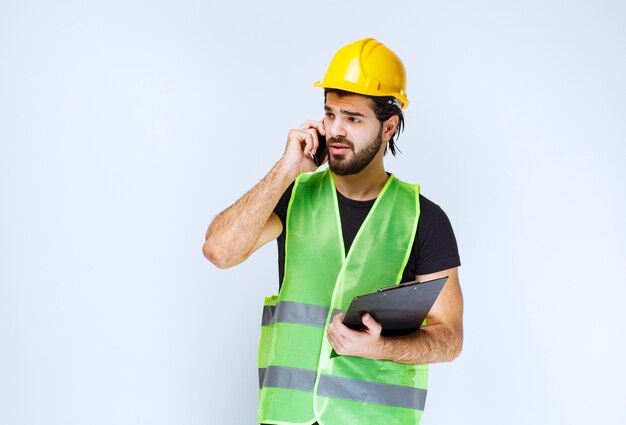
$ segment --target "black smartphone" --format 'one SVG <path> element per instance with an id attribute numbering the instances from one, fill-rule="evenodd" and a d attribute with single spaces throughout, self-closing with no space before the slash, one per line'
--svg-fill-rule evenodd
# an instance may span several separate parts
<path id="1" fill-rule="evenodd" d="M 320 166 L 324 161 L 328 153 L 328 150 L 325 136 L 322 136 L 319 132 L 317 133 L 319 144 L 316 153 L 312 158 L 316 166 Z"/>

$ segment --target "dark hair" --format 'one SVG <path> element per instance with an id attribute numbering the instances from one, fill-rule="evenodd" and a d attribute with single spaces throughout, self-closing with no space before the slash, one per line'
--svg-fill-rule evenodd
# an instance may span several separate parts
<path id="1" fill-rule="evenodd" d="M 394 133 L 388 142 L 388 146 L 393 156 L 396 156 L 396 151 L 401 152 L 395 143 L 400 134 L 403 130 L 404 126 L 404 117 L 401 109 L 397 104 L 397 100 L 391 96 L 377 96 L 363 95 L 339 89 L 326 88 L 324 91 L 324 99 L 325 101 L 328 93 L 333 93 L 341 97 L 352 95 L 359 95 L 371 99 L 374 103 L 373 110 L 377 119 L 382 123 L 394 115 L 398 115 L 399 121 Z M 387 151 L 387 147 L 385 147 L 385 155 Z"/>

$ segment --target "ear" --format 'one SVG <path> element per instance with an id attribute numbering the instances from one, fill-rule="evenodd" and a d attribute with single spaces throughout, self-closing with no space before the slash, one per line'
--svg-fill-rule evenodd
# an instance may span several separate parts
<path id="1" fill-rule="evenodd" d="M 391 138 L 395 132 L 399 123 L 399 118 L 397 115 L 393 115 L 383 123 L 383 141 L 388 142 Z"/>

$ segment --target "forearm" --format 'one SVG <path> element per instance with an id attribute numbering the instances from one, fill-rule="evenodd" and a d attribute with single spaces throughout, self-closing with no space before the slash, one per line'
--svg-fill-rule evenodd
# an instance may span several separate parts
<path id="1" fill-rule="evenodd" d="M 268 219 L 281 196 L 295 178 L 294 172 L 289 170 L 280 160 L 263 179 L 234 204 L 222 212 L 213 220 L 208 229 L 203 249 L 205 256 L 221 268 L 227 268 L 240 263 L 245 260 L 254 248 Z"/>
<path id="2" fill-rule="evenodd" d="M 376 357 L 380 359 L 388 360 L 400 363 L 413 364 L 422 364 L 452 361 L 460 354 L 462 347 L 462 331 L 455 331 L 452 326 L 444 324 L 436 324 L 428 326 L 422 327 L 419 331 L 405 336 L 387 337 L 381 337 L 379 353 Z"/>

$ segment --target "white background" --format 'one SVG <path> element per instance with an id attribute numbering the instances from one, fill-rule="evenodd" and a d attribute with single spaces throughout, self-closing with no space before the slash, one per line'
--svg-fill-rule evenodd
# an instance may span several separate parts
<path id="1" fill-rule="evenodd" d="M 260 180 L 280 157 L 288 129 L 322 114 L 322 91 L 311 84 L 321 78 L 336 49 L 369 35 L 389 45 L 406 63 L 411 104 L 406 113 L 406 130 L 398 142 L 404 154 L 386 161 L 387 169 L 406 181 L 419 182 L 425 195 L 442 206 L 453 223 L 462 257 L 461 278 L 466 303 L 464 352 L 454 363 L 433 365 L 424 424 L 626 424 L 625 258 L 626 108 L 626 5 L 620 0 L 383 2 L 379 1 L 257 2 L 38 2 L 1 0 L 0 17 L 0 424 L 254 424 L 257 404 L 256 350 L 263 297 L 274 293 L 278 285 L 275 244 L 269 244 L 242 265 L 222 272 L 201 256 L 204 233 L 212 218 Z"/>

